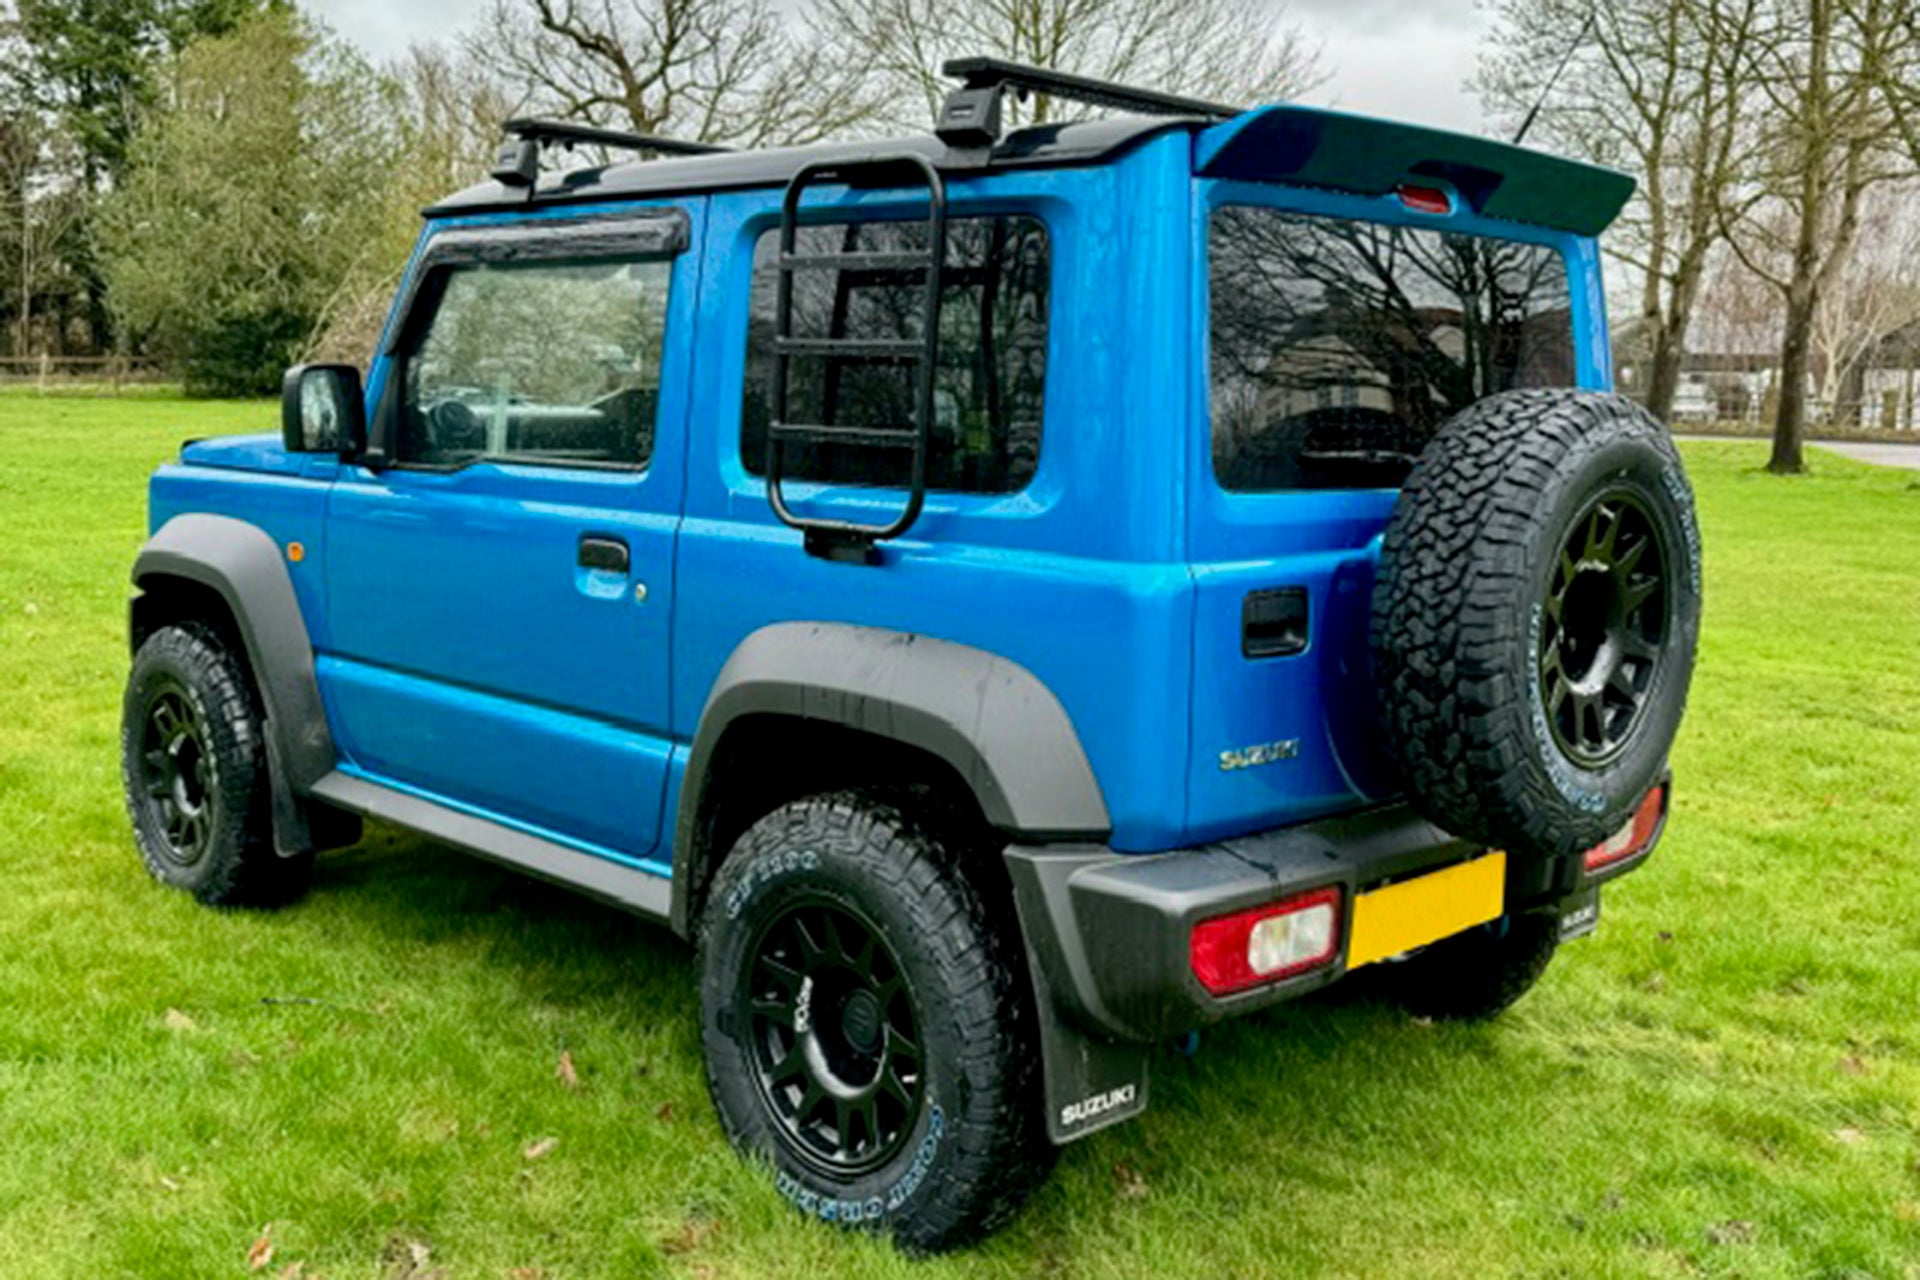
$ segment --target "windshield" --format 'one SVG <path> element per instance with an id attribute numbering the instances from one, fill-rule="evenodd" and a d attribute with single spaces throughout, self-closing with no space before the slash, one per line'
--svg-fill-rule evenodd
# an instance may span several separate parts
<path id="1" fill-rule="evenodd" d="M 1262 207 L 1228 206 L 1214 212 L 1209 230 L 1212 442 L 1216 475 L 1227 490 L 1397 487 L 1441 422 L 1483 397 L 1514 388 L 1574 385 L 1575 367 L 1568 272 L 1561 254 L 1551 247 L 1410 227 L 1311 216 Z"/>

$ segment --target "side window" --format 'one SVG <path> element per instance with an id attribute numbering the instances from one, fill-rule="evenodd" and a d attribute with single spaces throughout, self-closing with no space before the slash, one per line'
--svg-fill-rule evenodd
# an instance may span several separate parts
<path id="1" fill-rule="evenodd" d="M 397 451 L 398 462 L 435 467 L 459 466 L 483 459 L 550 465 L 644 468 L 652 454 L 671 262 L 631 259 L 460 266 L 448 269 L 430 320 L 407 356 Z"/>
<path id="2" fill-rule="evenodd" d="M 1050 247 L 1044 224 L 1030 216 L 961 217 L 949 222 L 928 476 L 929 488 L 976 493 L 1010 493 L 1026 487 L 1037 467 L 1043 410 L 1050 278 Z M 868 339 L 917 339 L 922 275 L 909 270 L 807 270 L 794 276 L 794 332 L 799 336 Z M 885 364 L 838 356 L 793 358 L 787 413 L 794 422 L 883 428 L 908 426 L 913 412 L 912 364 Z M 755 244 L 741 443 L 744 464 L 754 475 L 764 475 L 771 405 L 778 232 L 770 229 Z M 905 486 L 910 454 L 904 449 L 795 443 L 787 447 L 785 469 L 791 478 L 861 485 Z M 925 248 L 925 225 L 915 222 L 866 222 L 802 227 L 798 237 L 799 253 L 896 252 Z"/>

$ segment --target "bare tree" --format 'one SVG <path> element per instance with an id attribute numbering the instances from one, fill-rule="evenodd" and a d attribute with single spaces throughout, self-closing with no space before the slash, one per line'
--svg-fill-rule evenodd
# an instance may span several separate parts
<path id="1" fill-rule="evenodd" d="M 1720 212 L 1730 246 L 1749 270 L 1774 287 L 1783 303 L 1779 399 L 1769 471 L 1794 474 L 1804 469 L 1802 442 L 1806 425 L 1816 316 L 1858 243 L 1868 198 L 1876 188 L 1915 174 L 1915 156 L 1900 148 L 1899 107 L 1880 70 L 1887 65 L 1911 65 L 1919 35 L 1902 0 L 1771 0 L 1747 62 L 1746 85 L 1762 109 L 1765 130 L 1746 198 L 1727 202 Z"/>
<path id="2" fill-rule="evenodd" d="M 524 92 L 532 108 L 649 133 L 752 146 L 813 141 L 854 128 L 871 117 L 874 106 L 861 69 L 842 53 L 836 57 L 815 41 L 796 36 L 768 0 L 495 0 L 479 30 L 462 39 L 464 52 L 513 92 Z"/>
<path id="3" fill-rule="evenodd" d="M 1294 97 L 1321 82 L 1317 53 L 1270 0 L 937 0 L 821 0 L 810 22 L 818 38 L 841 42 L 843 58 L 865 69 L 894 124 L 923 129 L 951 84 L 939 76 L 940 63 L 951 57 L 986 54 L 1104 79 L 1129 82 L 1200 97 L 1252 104 Z M 1041 122 L 1066 114 L 1043 96 L 1028 106 L 1028 118 Z"/>
<path id="4" fill-rule="evenodd" d="M 48 310 L 49 295 L 61 283 L 74 283 L 69 266 L 72 239 L 80 233 L 85 212 L 84 194 L 61 176 L 60 168 L 47 162 L 47 152 L 59 146 L 59 139 L 49 134 L 34 117 L 22 114 L 0 119 L 0 270 L 4 270 L 8 293 L 0 308 L 13 310 L 12 354 L 20 357 L 29 354 L 33 345 L 35 312 Z M 48 347 L 59 346 L 56 323 Z"/>
<path id="5" fill-rule="evenodd" d="M 1920 31 L 1920 0 L 1843 0 L 1843 7 L 1856 24 L 1872 28 L 1887 28 L 1908 33 L 1909 38 L 1873 42 L 1863 48 L 1862 74 L 1869 78 L 1886 103 L 1889 119 L 1898 142 L 1915 161 L 1920 164 L 1920 38 L 1914 38 Z"/>
<path id="6" fill-rule="evenodd" d="M 1696 304 L 1721 227 L 1721 211 L 1738 184 L 1750 131 L 1750 87 L 1743 82 L 1762 0 L 1626 0 L 1596 5 L 1589 0 L 1497 0 L 1493 35 L 1475 83 L 1488 107 L 1515 124 L 1541 103 L 1535 129 L 1542 138 L 1581 156 L 1628 169 L 1641 181 L 1636 198 L 1608 238 L 1608 251 L 1632 270 L 1638 287 L 1638 320 L 1651 371 L 1642 397 L 1656 416 L 1667 417 L 1672 409 Z M 1550 94 L 1546 79 L 1569 54 L 1566 74 Z"/>
<path id="7" fill-rule="evenodd" d="M 318 322 L 303 356 L 309 360 L 364 362 L 373 351 L 420 228 L 419 210 L 484 175 L 498 147 L 501 123 L 512 113 L 514 102 L 461 52 L 442 45 L 417 46 L 380 73 L 389 88 L 395 126 L 395 147 L 379 174 L 369 174 L 370 189 L 363 198 L 381 212 L 321 305 Z"/>
<path id="8" fill-rule="evenodd" d="M 1811 339 L 1820 400 L 1825 404 L 1830 418 L 1846 425 L 1859 425 L 1868 387 L 1869 364 L 1883 341 L 1904 327 L 1920 320 L 1920 184 L 1909 183 L 1878 189 L 1865 200 L 1855 250 L 1836 270 L 1815 312 Z"/>

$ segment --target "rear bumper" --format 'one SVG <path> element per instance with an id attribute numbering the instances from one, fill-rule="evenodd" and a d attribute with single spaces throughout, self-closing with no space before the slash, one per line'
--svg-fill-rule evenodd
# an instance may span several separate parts
<path id="1" fill-rule="evenodd" d="M 1295 998 L 1344 977 L 1357 894 L 1478 857 L 1485 851 L 1430 824 L 1402 802 L 1187 850 L 1148 856 L 1120 855 L 1100 846 L 1011 847 L 1007 852 L 1031 965 L 1043 1000 L 1050 994 L 1054 1013 L 1098 1037 L 1135 1042 L 1160 1041 L 1213 1022 Z M 1290 978 L 1222 997 L 1207 991 L 1191 971 L 1191 931 L 1200 921 L 1331 886 L 1340 889 L 1339 944 L 1332 962 Z M 1645 862 L 1645 854 L 1590 878 L 1578 858 L 1509 860 L 1504 897 L 1505 911 L 1560 910 L 1569 915 L 1592 904 L 1596 884 Z"/>

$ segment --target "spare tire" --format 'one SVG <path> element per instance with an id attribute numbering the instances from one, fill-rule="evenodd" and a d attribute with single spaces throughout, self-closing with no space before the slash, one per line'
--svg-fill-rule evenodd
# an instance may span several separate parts
<path id="1" fill-rule="evenodd" d="M 1426 817 L 1457 835 L 1519 854 L 1564 854 L 1587 848 L 1616 832 L 1663 773 L 1683 711 L 1696 651 L 1700 612 L 1700 542 L 1692 492 L 1668 431 L 1644 409 L 1615 395 L 1545 388 L 1495 395 L 1459 413 L 1439 430 L 1410 474 L 1386 531 L 1372 601 L 1370 644 L 1384 749 L 1411 801 Z"/>

